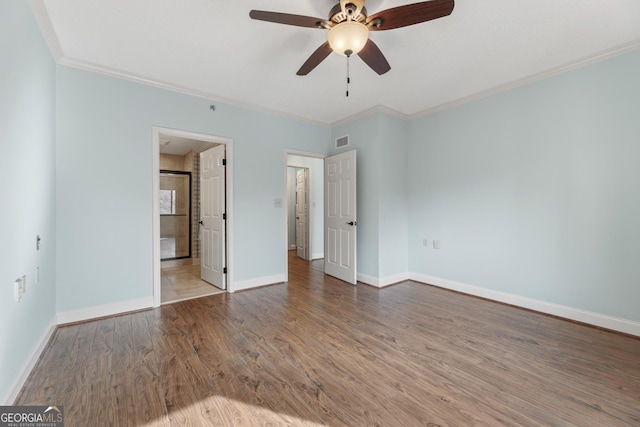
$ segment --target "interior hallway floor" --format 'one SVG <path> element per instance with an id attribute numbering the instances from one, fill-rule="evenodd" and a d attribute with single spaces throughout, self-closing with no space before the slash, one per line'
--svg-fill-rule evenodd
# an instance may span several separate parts
<path id="1" fill-rule="evenodd" d="M 189 265 L 185 266 L 163 268 L 161 271 L 161 303 L 163 304 L 178 301 L 221 293 L 225 291 L 218 288 L 201 279 L 200 276 L 200 265 Z"/>

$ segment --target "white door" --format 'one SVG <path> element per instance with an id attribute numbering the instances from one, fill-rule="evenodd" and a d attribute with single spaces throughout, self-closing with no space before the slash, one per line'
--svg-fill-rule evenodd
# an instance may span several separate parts
<path id="1" fill-rule="evenodd" d="M 297 256 L 306 260 L 309 260 L 308 251 L 308 182 L 308 169 L 303 169 L 296 171 L 296 201 L 295 205 L 296 221 L 296 244 Z"/>
<path id="2" fill-rule="evenodd" d="M 226 279 L 225 275 L 226 259 L 225 249 L 226 231 L 225 222 L 226 218 L 225 209 L 225 146 L 222 144 L 200 153 L 200 196 L 201 212 L 200 225 L 201 247 L 201 278 L 206 281 L 222 289 L 226 289 Z"/>
<path id="3" fill-rule="evenodd" d="M 325 273 L 355 285 L 357 283 L 356 274 L 356 151 L 352 150 L 341 154 L 325 158 Z"/>

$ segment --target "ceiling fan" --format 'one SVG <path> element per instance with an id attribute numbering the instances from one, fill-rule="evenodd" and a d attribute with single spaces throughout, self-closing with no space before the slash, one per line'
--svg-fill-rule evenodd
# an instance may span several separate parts
<path id="1" fill-rule="evenodd" d="M 369 31 L 379 31 L 405 27 L 450 15 L 454 7 L 454 0 L 433 0 L 410 4 L 384 10 L 373 15 L 369 16 L 364 6 L 365 0 L 342 0 L 329 11 L 328 20 L 306 16 L 268 11 L 250 10 L 251 19 L 296 26 L 329 30 L 326 42 L 321 45 L 307 60 L 298 71 L 296 75 L 306 75 L 319 65 L 332 51 L 344 56 L 358 55 L 370 68 L 380 75 L 389 71 L 391 67 L 379 48 L 369 37 Z"/>

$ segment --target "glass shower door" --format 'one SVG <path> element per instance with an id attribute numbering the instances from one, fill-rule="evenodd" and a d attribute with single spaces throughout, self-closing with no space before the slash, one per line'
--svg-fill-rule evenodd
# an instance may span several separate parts
<path id="1" fill-rule="evenodd" d="M 191 172 L 167 171 L 162 170 L 160 174 L 160 238 L 161 260 L 167 260 L 187 258 L 191 257 L 191 176 Z"/>

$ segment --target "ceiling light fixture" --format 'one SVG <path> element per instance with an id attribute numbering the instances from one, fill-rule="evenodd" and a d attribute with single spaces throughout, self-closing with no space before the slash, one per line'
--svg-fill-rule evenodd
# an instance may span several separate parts
<path id="1" fill-rule="evenodd" d="M 369 37 L 369 30 L 367 26 L 359 22 L 351 20 L 347 20 L 332 27 L 329 32 L 327 38 L 329 45 L 334 52 L 340 55 L 348 57 L 352 55 L 357 54 L 362 50 L 368 41 Z"/>

